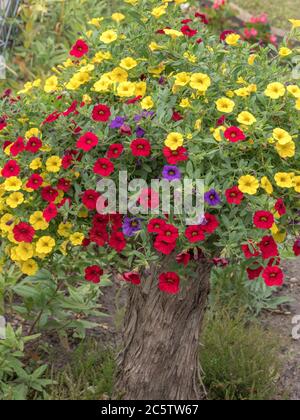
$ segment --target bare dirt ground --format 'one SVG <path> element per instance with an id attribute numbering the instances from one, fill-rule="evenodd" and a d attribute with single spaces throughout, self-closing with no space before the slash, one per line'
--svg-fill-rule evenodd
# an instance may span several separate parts
<path id="1" fill-rule="evenodd" d="M 300 259 L 285 262 L 284 265 L 286 276 L 286 282 L 284 286 L 278 293 L 280 295 L 289 296 L 291 299 L 291 303 L 283 305 L 279 310 L 263 314 L 262 321 L 266 327 L 278 332 L 282 340 L 282 354 L 281 354 L 283 366 L 281 376 L 278 383 L 278 399 L 300 400 L 300 340 L 293 339 L 292 334 L 293 325 L 292 321 L 295 316 L 300 315 Z"/>

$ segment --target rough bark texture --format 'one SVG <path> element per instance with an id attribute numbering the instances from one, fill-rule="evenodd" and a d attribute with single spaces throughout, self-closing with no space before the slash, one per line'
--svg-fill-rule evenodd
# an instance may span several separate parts
<path id="1" fill-rule="evenodd" d="M 209 280 L 211 269 L 209 263 L 199 263 L 199 267 L 193 278 L 186 279 L 185 291 L 177 295 L 168 295 L 159 291 L 157 285 L 158 272 L 154 268 L 143 282 L 143 286 L 130 286 L 128 303 L 124 327 L 124 347 L 118 358 L 118 370 L 114 397 L 129 400 L 198 400 L 204 396 L 200 384 L 199 348 L 199 338 L 209 290 Z"/>

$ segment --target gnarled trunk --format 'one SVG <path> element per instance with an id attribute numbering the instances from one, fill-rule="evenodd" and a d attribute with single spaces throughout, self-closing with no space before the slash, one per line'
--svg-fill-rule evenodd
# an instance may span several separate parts
<path id="1" fill-rule="evenodd" d="M 143 281 L 141 286 L 130 286 L 124 329 L 124 347 L 118 358 L 118 369 L 115 390 L 115 397 L 130 400 L 197 400 L 204 396 L 200 386 L 199 347 L 199 338 L 209 290 L 209 282 L 211 267 L 208 263 L 199 262 L 199 266 L 193 278 L 186 279 L 184 291 L 177 295 L 169 295 L 162 292 L 158 289 L 158 272 L 152 268 L 149 275 Z"/>

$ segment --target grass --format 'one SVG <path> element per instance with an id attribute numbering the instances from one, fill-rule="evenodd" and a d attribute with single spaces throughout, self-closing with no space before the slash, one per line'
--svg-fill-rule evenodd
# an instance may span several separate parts
<path id="1" fill-rule="evenodd" d="M 289 29 L 290 25 L 287 19 L 293 18 L 295 19 L 300 18 L 299 4 L 299 0 L 284 0 L 286 1 L 278 0 L 248 0 L 246 3 L 245 0 L 234 0 L 232 1 L 242 8 L 256 15 L 265 12 L 267 13 L 273 26 L 283 29 Z"/>
<path id="2" fill-rule="evenodd" d="M 242 310 L 233 316 L 226 308 L 209 314 L 206 320 L 206 326 L 202 340 L 203 344 L 200 355 L 201 363 L 204 374 L 204 383 L 208 392 L 208 398 L 212 400 L 268 400 L 275 398 L 276 384 L 279 375 L 280 365 L 278 356 L 280 347 L 279 341 L 277 336 L 264 330 L 257 322 L 248 323 Z"/>
<path id="3" fill-rule="evenodd" d="M 88 339 L 79 346 L 72 356 L 71 360 L 62 370 L 52 367 L 52 378 L 53 384 L 49 389 L 49 400 L 100 400 L 110 398 L 112 394 L 115 368 L 115 352 L 111 349 L 103 348 L 100 343 L 93 339 Z"/>

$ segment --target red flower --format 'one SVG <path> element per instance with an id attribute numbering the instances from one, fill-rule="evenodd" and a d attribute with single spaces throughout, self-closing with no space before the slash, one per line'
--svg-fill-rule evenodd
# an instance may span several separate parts
<path id="1" fill-rule="evenodd" d="M 162 273 L 159 277 L 159 284 L 158 286 L 160 290 L 169 294 L 177 294 L 179 291 L 179 287 L 180 279 L 177 273 L 173 272 L 165 272 L 167 273 Z"/>
<path id="2" fill-rule="evenodd" d="M 250 250 L 250 246 L 249 244 L 245 244 L 241 247 L 246 259 L 249 259 L 254 257 L 258 257 L 260 255 L 259 251 L 257 251 L 254 247 L 252 243 L 251 246 L 252 247 Z"/>
<path id="3" fill-rule="evenodd" d="M 281 286 L 283 283 L 284 279 L 284 275 L 280 267 L 276 266 L 268 266 L 263 272 L 262 276 L 264 280 L 266 285 L 270 287 L 277 286 Z"/>
<path id="4" fill-rule="evenodd" d="M 124 280 L 133 284 L 138 285 L 141 283 L 141 279 L 139 274 L 135 272 L 127 272 L 129 273 L 124 273 L 123 276 Z"/>
<path id="5" fill-rule="evenodd" d="M 61 113 L 57 111 L 54 111 L 54 112 L 47 116 L 45 120 L 42 123 L 42 125 L 46 125 L 45 124 L 54 122 L 59 119 L 59 118 L 61 115 Z"/>
<path id="6" fill-rule="evenodd" d="M 105 158 L 99 158 L 96 162 L 93 169 L 94 173 L 100 175 L 104 177 L 110 176 L 114 171 L 114 164 L 109 160 Z"/>
<path id="7" fill-rule="evenodd" d="M 9 160 L 4 166 L 1 172 L 1 175 L 6 178 L 9 178 L 15 176 L 17 177 L 20 173 L 20 168 L 18 164 L 15 160 Z"/>
<path id="8" fill-rule="evenodd" d="M 139 156 L 148 157 L 151 153 L 151 146 L 148 140 L 143 138 L 138 138 L 134 140 L 133 140 L 130 146 L 132 151 L 133 156 L 137 157 Z"/>
<path id="9" fill-rule="evenodd" d="M 272 257 L 275 257 L 279 255 L 278 248 L 276 243 L 272 236 L 264 236 L 262 240 L 258 245 L 261 251 L 262 255 L 264 259 L 268 259 Z"/>
<path id="10" fill-rule="evenodd" d="M 265 211 L 257 211 L 254 216 L 254 220 L 253 218 L 254 224 L 255 226 L 260 229 L 270 229 L 273 225 L 275 221 L 272 213 Z"/>
<path id="11" fill-rule="evenodd" d="M 11 155 L 15 157 L 16 156 L 25 150 L 24 138 L 19 137 L 12 145 L 10 149 L 10 151 Z"/>
<path id="12" fill-rule="evenodd" d="M 60 178 L 62 179 L 59 179 L 57 185 L 57 189 L 65 192 L 68 192 L 71 187 L 71 182 L 68 180 L 64 178 Z"/>
<path id="13" fill-rule="evenodd" d="M 31 243 L 35 234 L 35 231 L 33 227 L 26 223 L 22 222 L 18 224 L 13 228 L 14 239 L 18 242 L 22 242 Z"/>
<path id="14" fill-rule="evenodd" d="M 121 232 L 113 232 L 113 233 L 110 238 L 109 242 L 109 246 L 114 249 L 119 253 L 126 247 L 126 242 L 124 234 Z"/>
<path id="15" fill-rule="evenodd" d="M 147 229 L 149 233 L 156 233 L 158 234 L 162 232 L 164 227 L 165 225 L 166 227 L 166 223 L 165 221 L 161 219 L 156 218 L 151 220 L 150 220 L 147 226 Z"/>
<path id="16" fill-rule="evenodd" d="M 278 213 L 281 216 L 285 215 L 287 211 L 286 210 L 286 209 L 283 199 L 278 199 L 275 205 L 275 209 Z"/>
<path id="17" fill-rule="evenodd" d="M 260 277 L 261 274 L 263 270 L 263 268 L 264 267 L 260 266 L 259 267 L 255 269 L 247 268 L 247 273 L 249 281 L 250 280 L 254 280 Z"/>
<path id="18" fill-rule="evenodd" d="M 35 190 L 39 189 L 41 185 L 42 185 L 44 180 L 43 179 L 39 174 L 32 174 L 28 181 L 27 180 L 26 187 Z"/>
<path id="19" fill-rule="evenodd" d="M 183 253 L 178 254 L 176 258 L 177 263 L 180 264 L 184 264 L 182 265 L 187 266 L 191 258 L 191 257 L 190 253 L 186 252 L 181 252 Z"/>
<path id="20" fill-rule="evenodd" d="M 102 247 L 103 246 L 107 243 L 108 239 L 108 234 L 105 227 L 96 226 L 98 227 L 92 227 L 94 228 L 89 231 L 89 237 L 90 241 L 95 242 L 98 246 Z"/>
<path id="21" fill-rule="evenodd" d="M 54 202 L 58 196 L 58 191 L 50 186 L 46 186 L 48 187 L 44 187 L 41 191 L 41 195 L 43 200 L 46 201 L 50 202 Z"/>
<path id="22" fill-rule="evenodd" d="M 64 156 L 63 155 L 62 161 L 62 165 L 63 169 L 67 170 L 73 163 L 73 156 L 72 154 L 68 154 Z"/>
<path id="23" fill-rule="evenodd" d="M 57 216 L 58 212 L 56 207 L 55 204 L 52 203 L 47 206 L 47 207 L 43 212 L 43 216 L 44 218 L 48 223 Z"/>
<path id="24" fill-rule="evenodd" d="M 231 188 L 226 190 L 225 194 L 227 201 L 229 204 L 233 204 L 240 205 L 244 197 L 244 195 L 239 189 L 237 186 L 235 186 Z"/>
<path id="25" fill-rule="evenodd" d="M 188 18 L 186 19 L 184 19 L 180 22 L 183 24 L 187 24 L 193 21 L 192 19 Z"/>
<path id="26" fill-rule="evenodd" d="M 143 98 L 141 97 L 143 96 L 138 96 L 136 97 L 135 97 L 126 101 L 125 103 L 128 105 L 134 104 Z"/>
<path id="27" fill-rule="evenodd" d="M 68 116 L 73 113 L 78 114 L 77 107 L 78 103 L 75 99 L 75 101 L 73 101 L 69 108 L 61 114 L 64 116 Z"/>
<path id="28" fill-rule="evenodd" d="M 105 229 L 109 221 L 109 216 L 105 214 L 106 215 L 98 214 L 98 213 L 94 215 L 93 220 L 92 222 L 94 227 L 96 227 L 100 228 Z"/>
<path id="29" fill-rule="evenodd" d="M 97 284 L 99 283 L 103 274 L 103 269 L 96 265 L 92 265 L 94 266 L 90 266 L 85 269 L 85 279 L 89 282 L 91 282 Z"/>
<path id="30" fill-rule="evenodd" d="M 7 127 L 6 118 L 7 117 L 0 117 L 0 131 L 4 130 L 3 129 Z"/>
<path id="31" fill-rule="evenodd" d="M 76 146 L 78 149 L 82 149 L 83 151 L 87 152 L 91 150 L 95 147 L 96 147 L 99 141 L 98 137 L 93 133 L 91 132 L 87 132 L 87 133 L 80 137 L 77 142 L 76 145 Z"/>
<path id="32" fill-rule="evenodd" d="M 193 29 L 188 26 L 190 25 L 184 25 L 183 27 L 182 25 L 181 31 L 183 34 L 189 37 L 191 37 L 195 36 L 198 32 L 197 30 L 193 30 Z"/>
<path id="33" fill-rule="evenodd" d="M 110 108 L 105 105 L 101 104 L 94 106 L 92 113 L 92 117 L 94 121 L 105 122 L 107 122 L 109 119 L 111 115 L 111 113 Z"/>
<path id="34" fill-rule="evenodd" d="M 32 153 L 37 153 L 42 146 L 42 142 L 39 138 L 35 137 L 31 137 L 28 141 L 25 148 L 26 151 Z"/>
<path id="35" fill-rule="evenodd" d="M 91 210 L 95 210 L 96 208 L 97 201 L 101 194 L 94 190 L 86 190 L 83 195 L 82 200 L 82 202 L 87 209 Z"/>
<path id="36" fill-rule="evenodd" d="M 139 200 L 138 200 L 141 206 L 146 210 L 151 209 L 151 210 L 155 209 L 159 207 L 159 194 L 151 188 L 148 188 L 143 190 L 142 189 L 141 194 Z"/>
<path id="37" fill-rule="evenodd" d="M 200 19 L 202 22 L 202 23 L 207 25 L 208 23 L 209 25 L 209 21 L 207 15 L 202 13 L 197 12 L 196 14 L 195 12 L 195 17 L 200 18 Z"/>
<path id="38" fill-rule="evenodd" d="M 186 228 L 185 235 L 186 237 L 190 243 L 193 243 L 206 240 L 205 239 L 205 234 L 203 231 L 202 226 L 197 225 L 193 225 Z"/>
<path id="39" fill-rule="evenodd" d="M 163 153 L 166 159 L 168 164 L 172 165 L 176 165 L 178 163 L 182 161 L 186 161 L 188 158 L 188 153 L 186 148 L 182 147 L 180 147 L 176 150 L 171 150 L 170 148 L 166 147 L 163 148 Z"/>
<path id="40" fill-rule="evenodd" d="M 172 120 L 176 122 L 183 120 L 183 116 L 178 112 L 177 111 L 173 111 Z"/>
<path id="41" fill-rule="evenodd" d="M 219 222 L 215 216 L 211 214 L 207 213 L 205 213 L 205 219 L 203 223 L 201 225 L 202 230 L 205 232 L 212 234 L 218 228 L 219 224 Z"/>
<path id="42" fill-rule="evenodd" d="M 154 248 L 159 252 L 160 252 L 165 255 L 168 255 L 172 253 L 176 247 L 176 242 L 171 243 L 163 240 L 158 236 L 155 241 L 154 244 Z"/>
<path id="43" fill-rule="evenodd" d="M 76 57 L 76 58 L 80 58 L 86 54 L 88 53 L 89 49 L 88 45 L 82 40 L 80 39 L 76 41 L 76 42 L 73 46 L 70 52 L 70 55 Z"/>
<path id="44" fill-rule="evenodd" d="M 107 153 L 107 158 L 110 159 L 114 159 L 119 158 L 122 153 L 124 149 L 124 147 L 123 145 L 119 143 L 115 143 L 110 145 L 108 150 Z"/>
<path id="45" fill-rule="evenodd" d="M 173 243 L 177 240 L 179 235 L 178 233 L 178 229 L 174 226 L 170 224 L 166 224 L 161 228 L 163 229 L 159 232 L 159 236 L 158 240 L 161 240 L 167 243 Z"/>
<path id="46" fill-rule="evenodd" d="M 236 142 L 243 141 L 247 138 L 246 137 L 243 131 L 238 128 L 238 127 L 233 126 L 228 128 L 227 128 L 224 133 L 225 138 L 231 142 L 235 143 Z"/>
<path id="47" fill-rule="evenodd" d="M 296 256 L 300 256 L 300 239 L 296 240 L 293 246 L 293 251 L 295 255 Z"/>
<path id="48" fill-rule="evenodd" d="M 220 117 L 217 121 L 216 126 L 218 127 L 224 125 L 226 120 L 226 115 L 224 115 Z"/>

